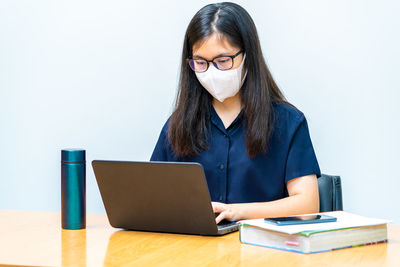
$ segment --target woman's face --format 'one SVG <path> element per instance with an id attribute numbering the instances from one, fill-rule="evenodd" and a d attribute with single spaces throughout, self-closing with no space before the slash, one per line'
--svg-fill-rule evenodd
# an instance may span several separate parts
<path id="1" fill-rule="evenodd" d="M 193 59 L 197 59 L 201 58 L 210 61 L 217 57 L 224 56 L 230 56 L 234 55 L 240 51 L 240 48 L 233 45 L 225 38 L 215 33 L 211 35 L 203 41 L 194 44 L 192 49 L 193 53 Z M 243 52 L 234 58 L 233 67 L 230 69 L 235 69 L 239 67 L 242 61 L 243 57 Z M 243 68 L 242 78 L 244 73 L 244 69 Z"/>

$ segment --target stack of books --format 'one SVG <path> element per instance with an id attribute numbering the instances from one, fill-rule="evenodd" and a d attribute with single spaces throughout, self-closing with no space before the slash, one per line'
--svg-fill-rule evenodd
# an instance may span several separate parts
<path id="1" fill-rule="evenodd" d="M 262 219 L 248 220 L 241 221 L 240 228 L 240 240 L 242 243 L 262 246 L 304 253 L 314 253 L 349 247 L 379 243 L 387 241 L 387 226 L 388 220 L 377 219 L 365 217 L 342 211 L 320 213 L 338 218 L 336 222 L 278 226 L 267 222 Z"/>

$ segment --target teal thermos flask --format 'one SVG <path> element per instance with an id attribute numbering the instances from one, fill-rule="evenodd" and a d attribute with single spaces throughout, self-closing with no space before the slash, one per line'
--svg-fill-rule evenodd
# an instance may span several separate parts
<path id="1" fill-rule="evenodd" d="M 85 150 L 79 149 L 65 149 L 61 151 L 61 211 L 62 229 L 82 229 L 86 227 L 86 173 Z"/>

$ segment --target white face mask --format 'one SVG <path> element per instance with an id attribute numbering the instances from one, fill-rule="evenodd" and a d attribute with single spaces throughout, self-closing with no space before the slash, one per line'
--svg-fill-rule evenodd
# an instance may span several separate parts
<path id="1" fill-rule="evenodd" d="M 245 54 L 239 67 L 235 69 L 227 70 L 224 71 L 216 69 L 212 63 L 206 72 L 199 73 L 197 72 L 195 73 L 199 81 L 204 88 L 215 98 L 219 101 L 222 102 L 227 98 L 234 96 L 240 89 L 245 79 L 247 74 L 247 69 L 244 75 L 243 79 L 241 79 L 243 67 L 246 55 Z"/>

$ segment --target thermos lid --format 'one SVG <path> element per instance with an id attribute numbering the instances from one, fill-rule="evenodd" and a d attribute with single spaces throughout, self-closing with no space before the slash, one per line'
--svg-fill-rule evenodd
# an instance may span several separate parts
<path id="1" fill-rule="evenodd" d="M 85 150 L 81 149 L 63 149 L 61 152 L 62 156 L 61 157 L 61 161 L 64 162 L 85 162 Z"/>

